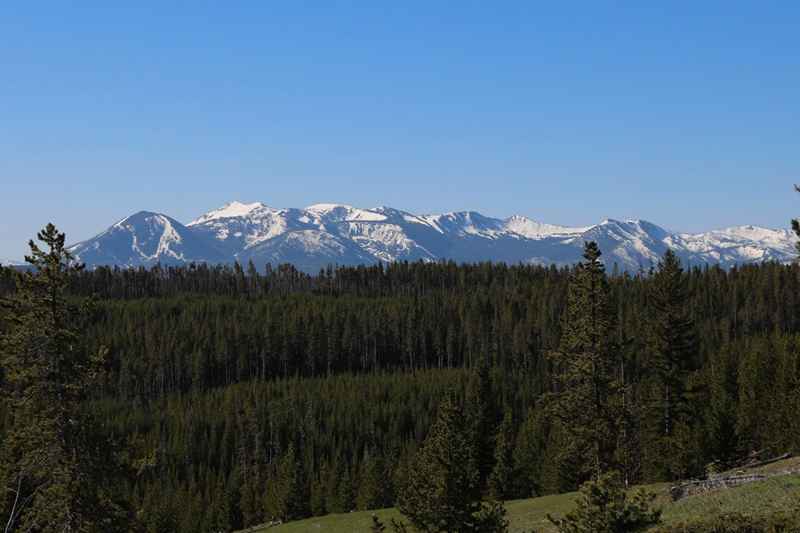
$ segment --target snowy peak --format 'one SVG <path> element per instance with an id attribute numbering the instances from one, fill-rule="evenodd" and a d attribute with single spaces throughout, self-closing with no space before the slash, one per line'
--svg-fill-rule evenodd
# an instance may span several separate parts
<path id="1" fill-rule="evenodd" d="M 450 260 L 466 262 L 485 261 L 568 265 L 580 261 L 584 241 L 596 241 L 601 248 L 605 265 L 633 271 L 654 266 L 669 247 L 690 265 L 718 264 L 725 268 L 744 263 L 771 260 L 786 262 L 794 260 L 796 238 L 791 231 L 742 226 L 695 234 L 674 233 L 645 220 L 623 220 L 607 219 L 593 226 L 573 227 L 548 224 L 517 215 L 504 219 L 489 217 L 475 211 L 462 211 L 439 214 L 418 215 L 389 207 L 360 208 L 345 204 L 321 203 L 302 208 L 273 208 L 259 202 L 245 203 L 236 201 L 206 213 L 185 226 L 164 214 L 143 211 L 121 220 L 96 237 L 71 247 L 79 259 L 90 265 L 110 264 L 126 266 L 150 265 L 158 262 L 180 264 L 191 262 L 225 263 L 253 261 L 256 265 L 290 262 L 311 273 L 330 264 L 368 264 L 377 262 Z"/>
<path id="2" fill-rule="evenodd" d="M 425 218 L 431 225 L 446 235 L 465 236 L 473 236 L 493 239 L 503 234 L 504 230 L 503 220 L 487 217 L 475 211 L 461 211 L 459 212 L 451 212 L 439 215 L 428 215 Z"/>
<path id="3" fill-rule="evenodd" d="M 321 203 L 306 207 L 305 210 L 318 216 L 326 221 L 338 222 L 351 221 L 382 221 L 386 220 L 386 216 L 374 210 L 356 208 L 348 205 L 340 204 L 329 204 Z"/>
<path id="4" fill-rule="evenodd" d="M 540 239 L 558 235 L 563 236 L 580 234 L 588 230 L 590 227 L 569 227 L 554 225 L 538 222 L 523 216 L 515 215 L 505 220 L 505 228 L 508 231 L 529 239 Z"/>
<path id="5" fill-rule="evenodd" d="M 709 262 L 715 262 L 725 265 L 740 263 L 773 260 L 784 262 L 792 261 L 796 256 L 796 248 L 797 238 L 791 231 L 768 229 L 750 225 L 728 228 L 695 234 L 682 234 L 668 237 L 671 245 L 682 248 L 689 253 L 699 256 L 709 257 Z"/>
<path id="6" fill-rule="evenodd" d="M 260 202 L 246 204 L 238 201 L 233 201 L 215 210 L 213 210 L 190 222 L 187 226 L 192 226 L 213 220 L 246 216 L 259 209 L 268 207 Z"/>
<path id="7" fill-rule="evenodd" d="M 218 262 L 224 258 L 211 244 L 200 239 L 179 222 L 163 214 L 146 211 L 140 211 L 116 223 L 96 237 L 70 247 L 71 251 L 77 260 L 92 265 L 146 266 L 158 263 L 173 264 L 183 264 L 189 262 Z"/>
<path id="8" fill-rule="evenodd" d="M 789 230 L 777 230 L 748 225 L 722 229 L 693 235 L 689 234 L 684 235 L 688 238 L 699 237 L 724 240 L 723 239 L 753 242 L 767 242 L 775 244 L 785 243 L 787 240 L 791 240 L 793 233 Z"/>
<path id="9" fill-rule="evenodd" d="M 275 209 L 260 203 L 245 204 L 233 202 L 221 208 L 207 213 L 190 223 L 188 227 L 197 234 L 215 241 L 220 248 L 235 259 L 245 250 L 256 246 L 263 242 L 291 231 L 306 230 L 317 230 L 322 228 L 322 223 L 317 215 L 298 209 Z"/>

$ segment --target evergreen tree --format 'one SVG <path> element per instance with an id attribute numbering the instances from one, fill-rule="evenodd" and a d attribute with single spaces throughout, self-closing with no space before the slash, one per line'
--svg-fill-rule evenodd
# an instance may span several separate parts
<path id="1" fill-rule="evenodd" d="M 548 519 L 555 525 L 559 533 L 631 533 L 644 530 L 660 521 L 661 511 L 651 507 L 656 494 L 639 491 L 629 498 L 622 485 L 619 472 L 604 473 L 598 480 L 589 481 L 582 485 L 575 509 L 560 519 L 548 515 Z"/>
<path id="2" fill-rule="evenodd" d="M 148 510 L 142 520 L 148 533 L 172 533 L 179 530 L 177 518 L 179 508 L 174 502 L 176 495 L 172 494 L 173 487 L 167 487 L 167 490 L 152 490 L 146 497 L 143 507 Z"/>
<path id="3" fill-rule="evenodd" d="M 470 430 L 472 435 L 475 466 L 478 472 L 478 481 L 477 490 L 479 495 L 484 492 L 494 464 L 494 448 L 493 437 L 496 425 L 495 414 L 495 409 L 492 392 L 489 365 L 486 357 L 482 356 L 473 370 L 467 390 L 466 405 L 466 415 L 471 422 Z"/>
<path id="4" fill-rule="evenodd" d="M 353 485 L 353 480 L 350 469 L 346 463 L 341 471 L 342 473 L 337 487 L 338 495 L 338 505 L 341 511 L 339 512 L 350 512 L 354 510 L 355 506 L 355 489 Z"/>
<path id="5" fill-rule="evenodd" d="M 707 460 L 716 462 L 720 468 L 726 467 L 732 462 L 740 448 L 736 428 L 736 393 L 737 389 L 736 374 L 732 352 L 729 346 L 721 347 L 719 352 L 714 355 L 707 368 L 704 382 L 708 384 L 708 389 L 703 400 L 705 404 L 705 423 L 702 433 L 705 446 L 705 456 Z"/>
<path id="6" fill-rule="evenodd" d="M 326 514 L 327 509 L 326 504 L 326 486 L 327 471 L 325 467 L 323 467 L 317 472 L 310 485 L 310 508 L 312 516 L 320 516 Z"/>
<path id="7" fill-rule="evenodd" d="M 511 410 L 507 408 L 502 422 L 495 439 L 494 467 L 490 476 L 488 485 L 490 498 L 502 501 L 514 496 L 515 492 L 514 451 L 515 440 L 513 415 Z"/>
<path id="8" fill-rule="evenodd" d="M 436 420 L 416 457 L 406 485 L 400 490 L 398 507 L 417 531 L 434 533 L 479 531 L 484 532 L 507 531 L 503 507 L 495 505 L 485 506 L 476 496 L 479 480 L 479 473 L 473 462 L 473 446 L 469 424 L 464 415 L 464 411 L 451 393 L 441 402 Z"/>
<path id="9" fill-rule="evenodd" d="M 346 459 L 339 457 L 333 464 L 332 468 L 329 469 L 326 482 L 325 495 L 326 510 L 330 513 L 344 513 L 352 511 L 354 507 L 354 490 L 349 468 Z"/>
<path id="10" fill-rule="evenodd" d="M 290 444 L 288 449 L 282 456 L 273 476 L 267 481 L 267 492 L 265 502 L 266 516 L 283 521 L 295 520 L 308 516 L 309 499 L 306 491 L 305 476 L 301 460 L 297 456 L 294 445 Z"/>
<path id="11" fill-rule="evenodd" d="M 690 419 L 689 400 L 686 387 L 688 376 L 697 353 L 694 325 L 687 306 L 688 296 L 687 280 L 677 256 L 668 249 L 652 279 L 652 288 L 650 292 L 650 313 L 648 337 L 647 383 L 649 391 L 645 415 L 645 466 L 647 479 L 677 479 L 687 475 L 687 458 L 690 454 L 688 438 L 691 430 L 689 426 Z"/>
<path id="12" fill-rule="evenodd" d="M 30 255 L 25 257 L 32 270 L 18 275 L 16 292 L 3 302 L 7 329 L 0 339 L 0 365 L 3 369 L 2 387 L 4 408 L 9 418 L 3 438 L 4 455 L 0 478 L 5 481 L 0 506 L 5 515 L 6 531 L 54 531 L 83 532 L 126 531 L 134 527 L 124 508 L 119 505 L 115 478 L 120 472 L 114 446 L 105 441 L 108 437 L 87 409 L 90 390 L 98 384 L 105 352 L 89 352 L 84 334 L 91 316 L 91 304 L 87 301 L 75 306 L 68 301 L 66 291 L 70 278 L 81 270 L 65 247 L 65 235 L 49 224 L 36 236 L 46 247 L 42 250 L 33 240 L 29 241 Z"/>
<path id="13" fill-rule="evenodd" d="M 563 332 L 558 351 L 550 354 L 557 373 L 555 391 L 551 396 L 549 410 L 564 437 L 563 448 L 560 462 L 567 464 L 581 464 L 575 473 L 577 477 L 573 482 L 581 481 L 591 474 L 597 480 L 602 473 L 613 467 L 621 417 L 621 386 L 617 369 L 616 322 L 610 303 L 609 287 L 603 264 L 600 260 L 601 252 L 595 242 L 586 242 L 584 260 L 575 267 L 569 286 L 568 303 L 562 322 Z"/>
<path id="14" fill-rule="evenodd" d="M 247 474 L 244 478 L 239 486 L 240 495 L 239 500 L 240 511 L 242 516 L 242 520 L 245 526 L 255 525 L 263 522 L 262 485 L 259 472 L 254 463 L 247 468 Z"/>
<path id="15" fill-rule="evenodd" d="M 517 495 L 524 498 L 540 496 L 544 493 L 542 489 L 543 482 L 542 467 L 547 442 L 545 422 L 546 418 L 540 409 L 530 409 L 518 433 L 515 444 L 514 453 L 515 490 Z"/>
<path id="16" fill-rule="evenodd" d="M 225 532 L 231 530 L 231 497 L 227 490 L 223 476 L 219 476 L 216 486 L 209 499 L 208 504 L 202 526 L 216 532 Z"/>
<path id="17" fill-rule="evenodd" d="M 388 478 L 386 474 L 385 464 L 382 458 L 373 454 L 365 453 L 365 457 L 362 463 L 362 468 L 359 480 L 356 501 L 357 508 L 361 510 L 379 509 L 390 505 L 389 496 Z"/>

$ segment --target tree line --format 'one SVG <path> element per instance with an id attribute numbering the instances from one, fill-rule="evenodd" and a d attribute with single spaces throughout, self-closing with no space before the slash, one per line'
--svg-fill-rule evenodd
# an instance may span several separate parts
<path id="1" fill-rule="evenodd" d="M 334 278 L 361 279 L 351 290 L 334 293 L 299 290 L 295 292 L 257 296 L 189 292 L 132 299 L 98 298 L 95 316 L 88 330 L 89 342 L 95 347 L 106 346 L 110 352 L 108 391 L 145 401 L 168 394 L 202 390 L 255 379 L 322 376 L 338 373 L 472 367 L 485 354 L 491 364 L 513 372 L 529 372 L 543 393 L 551 380 L 552 362 L 545 355 L 559 347 L 571 270 L 530 266 L 426 264 L 397 265 L 407 283 L 384 280 L 385 268 L 348 267 L 335 270 Z M 700 368 L 723 346 L 738 346 L 741 339 L 798 331 L 800 318 L 798 266 L 769 263 L 724 270 L 713 268 L 693 269 L 680 274 L 685 309 L 695 339 L 690 347 L 693 368 Z M 616 323 L 610 334 L 634 375 L 642 365 L 648 341 L 644 335 L 656 298 L 656 270 L 608 277 L 609 304 Z M 68 292 L 76 297 L 112 292 L 92 282 L 92 291 L 77 289 L 72 281 Z M 82 271 L 74 276 L 83 279 L 106 279 L 102 273 Z M 3 277 L 12 280 L 16 272 L 5 269 Z M 146 275 L 159 280 L 161 275 L 156 270 Z M 411 287 L 428 287 L 412 295 Z"/>

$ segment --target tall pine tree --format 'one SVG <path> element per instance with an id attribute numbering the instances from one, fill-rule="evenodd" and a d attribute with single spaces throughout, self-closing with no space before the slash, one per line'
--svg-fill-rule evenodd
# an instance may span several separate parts
<path id="1" fill-rule="evenodd" d="M 309 505 L 309 500 L 302 460 L 296 452 L 294 444 L 290 443 L 288 449 L 283 455 L 267 482 L 267 492 L 265 496 L 265 515 L 274 520 L 288 521 L 306 517 L 310 514 Z"/>
<path id="2" fill-rule="evenodd" d="M 477 489 L 479 495 L 486 491 L 488 480 L 494 466 L 494 444 L 493 439 L 496 427 L 496 414 L 492 391 L 489 365 L 486 357 L 482 356 L 472 371 L 466 393 L 466 414 L 471 423 L 470 429 L 473 442 L 474 460 L 479 476 Z"/>
<path id="3" fill-rule="evenodd" d="M 0 480 L 5 481 L 0 506 L 6 531 L 67 532 L 127 531 L 133 528 L 128 515 L 118 502 L 114 479 L 118 462 L 99 425 L 88 413 L 89 393 L 99 382 L 104 353 L 89 353 L 83 333 L 91 316 L 89 301 L 76 306 L 69 301 L 66 294 L 70 276 L 82 270 L 65 247 L 65 235 L 49 224 L 37 234 L 45 249 L 30 240 L 29 270 L 17 276 L 17 291 L 3 302 L 6 329 L 0 340 L 0 365 L 3 369 L 2 396 L 10 421 L 3 436 L 4 459 L 0 471 Z"/>
<path id="4" fill-rule="evenodd" d="M 507 530 L 504 508 L 497 504 L 484 504 L 477 495 L 480 476 L 473 460 L 474 446 L 471 438 L 470 421 L 455 396 L 449 393 L 440 405 L 436 419 L 409 472 L 407 483 L 400 489 L 398 507 L 417 531 L 430 533 L 461 532 L 502 532 Z"/>
<path id="5" fill-rule="evenodd" d="M 559 463 L 571 466 L 563 475 L 573 477 L 570 482 L 575 485 L 591 477 L 598 479 L 603 473 L 616 466 L 615 458 L 622 412 L 622 385 L 619 378 L 615 315 L 610 304 L 609 287 L 604 267 L 600 260 L 601 252 L 595 242 L 586 242 L 582 262 L 575 267 L 569 285 L 567 308 L 562 318 L 563 333 L 558 350 L 550 354 L 556 372 L 555 389 L 549 399 L 549 413 L 556 423 L 558 432 L 563 436 Z"/>
<path id="6" fill-rule="evenodd" d="M 489 495 L 493 498 L 500 501 L 507 500 L 515 495 L 515 482 L 514 459 L 515 440 L 513 415 L 510 408 L 506 408 L 503 420 L 495 437 L 494 465 L 488 483 Z"/>
<path id="7" fill-rule="evenodd" d="M 649 303 L 650 312 L 647 347 L 647 371 L 650 377 L 646 380 L 647 402 L 643 424 L 645 453 L 645 476 L 649 479 L 678 479 L 688 474 L 687 469 L 691 430 L 689 426 L 690 416 L 690 407 L 687 389 L 687 379 L 697 352 L 694 324 L 687 305 L 688 297 L 687 280 L 677 256 L 669 249 L 660 262 L 652 280 Z"/>

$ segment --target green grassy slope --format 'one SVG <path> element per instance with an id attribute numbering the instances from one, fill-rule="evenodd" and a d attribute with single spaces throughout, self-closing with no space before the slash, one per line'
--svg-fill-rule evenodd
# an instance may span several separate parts
<path id="1" fill-rule="evenodd" d="M 800 473 L 772 478 L 738 487 L 686 498 L 677 502 L 672 502 L 668 494 L 669 484 L 652 485 L 645 487 L 658 495 L 657 503 L 663 507 L 663 524 L 682 523 L 701 518 L 708 518 L 731 512 L 759 514 L 784 509 L 797 505 L 800 500 Z M 391 518 L 401 518 L 394 508 L 385 510 L 357 512 L 317 517 L 268 528 L 252 528 L 248 532 L 290 533 L 311 532 L 340 533 L 367 533 L 371 524 L 371 515 L 376 513 L 387 526 Z M 568 493 L 529 499 L 506 502 L 511 531 L 521 533 L 533 530 L 544 533 L 553 531 L 547 519 L 547 514 L 562 515 L 572 507 L 577 493 Z M 800 468 L 800 458 L 794 458 L 756 470 L 768 473 L 774 473 Z"/>

